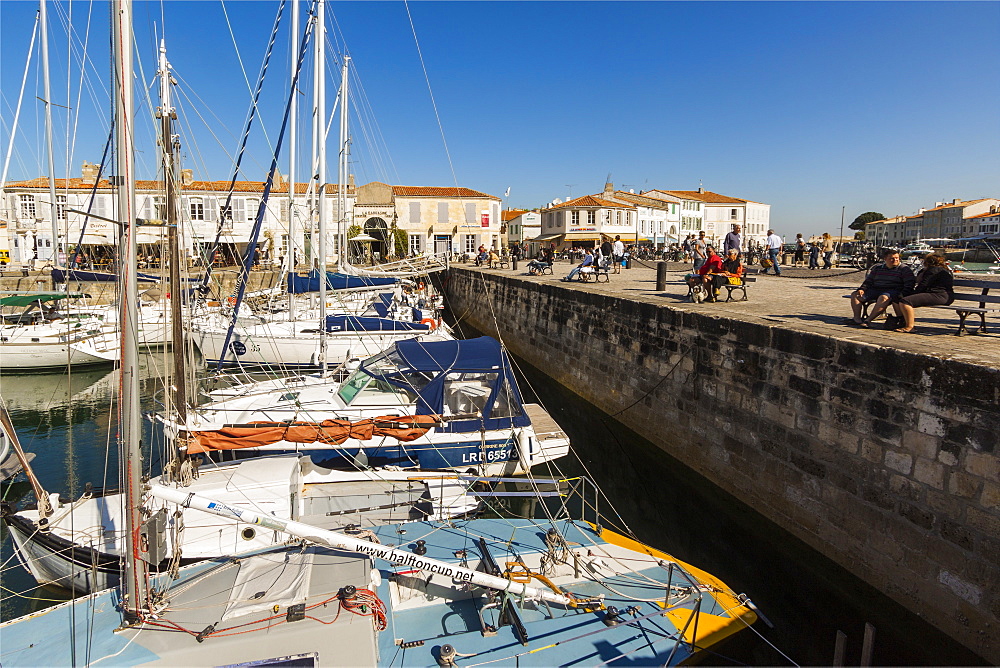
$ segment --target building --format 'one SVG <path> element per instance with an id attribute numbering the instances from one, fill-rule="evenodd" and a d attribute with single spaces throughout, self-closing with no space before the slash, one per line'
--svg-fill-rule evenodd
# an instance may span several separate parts
<path id="1" fill-rule="evenodd" d="M 660 189 L 642 192 L 646 196 L 678 199 L 681 203 L 681 231 L 684 236 L 688 233 L 696 233 L 704 230 L 709 238 L 720 240 L 737 224 L 741 225 L 744 242 L 761 241 L 766 238 L 770 223 L 770 205 L 758 202 L 707 191 L 702 187 L 695 191 L 665 190 Z"/>
<path id="2" fill-rule="evenodd" d="M 864 230 L 866 241 L 870 241 L 882 246 L 899 246 L 907 243 L 907 217 L 901 215 L 881 220 L 867 223 Z"/>
<path id="3" fill-rule="evenodd" d="M 537 210 L 509 209 L 501 212 L 502 221 L 506 226 L 507 241 L 509 245 L 519 245 L 541 234 L 541 215 Z"/>
<path id="4" fill-rule="evenodd" d="M 613 239 L 618 236 L 627 241 L 635 236 L 637 214 L 634 206 L 591 195 L 587 195 L 564 202 L 555 202 L 541 211 L 541 234 L 531 240 L 543 244 L 554 244 L 561 249 L 576 247 L 593 248 L 605 239 Z M 612 184 L 606 184 L 605 192 L 613 192 Z"/>
<path id="5" fill-rule="evenodd" d="M 339 232 L 347 233 L 352 224 L 379 241 L 371 243 L 371 251 L 381 257 L 388 256 L 390 231 L 396 228 L 405 231 L 409 253 L 474 251 L 480 244 L 500 246 L 500 198 L 466 188 L 395 186 L 374 182 L 355 188 L 353 175 L 344 189 L 345 209 L 341 216 L 337 184 L 326 186 L 324 204 L 328 224 L 327 259 L 334 262 L 339 256 Z M 258 212 L 264 217 L 259 241 L 261 253 L 275 260 L 289 256 L 292 248 L 299 263 L 313 259 L 318 246 L 318 205 L 309 184 L 297 183 L 290 203 L 288 183 L 278 177 L 266 206 L 260 211 L 264 183 L 236 181 L 230 198 L 228 181 L 193 181 L 190 170 L 182 170 L 179 204 L 183 251 L 191 261 L 203 261 L 207 250 L 219 239 L 219 254 L 224 261 L 232 261 L 246 250 Z M 60 228 L 58 243 L 60 254 L 79 245 L 92 254 L 110 256 L 118 235 L 114 223 L 102 219 L 117 219 L 116 191 L 107 179 L 97 180 L 97 167 L 85 162 L 82 178 L 56 179 L 56 218 Z M 54 255 L 48 178 L 40 178 L 7 184 L 0 196 L 0 221 L 4 221 L 13 261 L 27 263 L 32 261 L 51 262 Z M 156 221 L 166 217 L 162 181 L 137 181 L 136 190 L 138 218 Z M 166 234 L 163 227 L 149 226 L 140 228 L 139 243 L 148 247 L 139 252 L 154 253 Z"/>
<path id="6" fill-rule="evenodd" d="M 990 207 L 1000 205 L 1000 200 L 993 198 L 982 198 L 966 201 L 959 199 L 953 199 L 951 203 L 937 202 L 934 208 L 921 210 L 922 220 L 920 234 L 920 238 L 960 238 L 974 235 L 978 233 L 978 222 L 969 222 L 973 217 L 990 211 Z"/>
<path id="7" fill-rule="evenodd" d="M 638 195 L 631 191 L 615 191 L 604 192 L 602 198 L 635 206 L 637 220 L 634 239 L 636 243 L 649 243 L 656 249 L 663 249 L 673 243 L 679 242 L 680 214 L 681 199 L 665 196 L 657 198 L 642 195 Z"/>
<path id="8" fill-rule="evenodd" d="M 968 229 L 975 229 L 972 235 L 996 237 L 1000 234 L 1000 206 L 992 205 L 989 212 L 971 216 L 966 220 L 965 227 Z"/>

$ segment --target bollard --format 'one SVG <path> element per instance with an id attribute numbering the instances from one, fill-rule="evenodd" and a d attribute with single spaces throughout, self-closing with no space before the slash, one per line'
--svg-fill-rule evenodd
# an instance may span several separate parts
<path id="1" fill-rule="evenodd" d="M 514 272 L 518 269 L 518 259 L 517 255 L 513 255 L 511 261 L 511 267 Z"/>
<path id="2" fill-rule="evenodd" d="M 666 285 L 666 274 L 667 266 L 665 261 L 660 261 L 657 263 L 656 286 L 656 291 L 661 292 L 665 291 Z"/>

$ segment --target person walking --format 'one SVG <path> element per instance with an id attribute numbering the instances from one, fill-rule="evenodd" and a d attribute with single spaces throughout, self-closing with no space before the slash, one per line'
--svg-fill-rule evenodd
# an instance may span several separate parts
<path id="1" fill-rule="evenodd" d="M 725 236 L 723 246 L 724 251 L 723 255 L 727 257 L 729 250 L 736 250 L 738 255 L 742 254 L 742 249 L 741 226 L 735 223 L 732 227 L 732 231 Z"/>
<path id="2" fill-rule="evenodd" d="M 776 234 L 773 229 L 769 229 L 766 241 L 768 257 L 774 270 L 776 277 L 781 275 L 779 263 L 779 257 L 782 247 L 782 238 Z M 766 267 L 763 273 L 767 273 Z"/>
<path id="3" fill-rule="evenodd" d="M 819 242 L 811 241 L 809 245 L 809 269 L 812 270 L 819 268 L 820 247 Z"/>
<path id="4" fill-rule="evenodd" d="M 802 234 L 800 232 L 796 237 L 795 245 L 794 249 L 793 266 L 799 266 L 805 262 L 804 256 L 806 244 Z"/>
<path id="5" fill-rule="evenodd" d="M 822 248 L 824 264 L 823 269 L 828 269 L 833 267 L 832 258 L 835 247 L 833 239 L 829 233 L 823 233 L 822 238 Z"/>
<path id="6" fill-rule="evenodd" d="M 695 239 L 692 245 L 693 251 L 693 271 L 697 273 L 707 260 L 707 241 L 705 237 L 705 232 L 701 230 L 697 239 Z"/>

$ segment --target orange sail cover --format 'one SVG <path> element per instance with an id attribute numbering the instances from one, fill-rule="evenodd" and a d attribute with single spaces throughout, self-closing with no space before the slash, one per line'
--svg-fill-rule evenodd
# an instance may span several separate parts
<path id="1" fill-rule="evenodd" d="M 326 420 L 322 422 L 256 422 L 210 431 L 194 431 L 189 433 L 187 451 L 192 454 L 218 450 L 229 450 L 258 447 L 284 441 L 295 443 L 309 443 L 318 442 L 331 445 L 338 445 L 349 439 L 368 440 L 377 437 L 391 437 L 403 442 L 414 441 L 440 422 L 436 416 L 415 415 L 411 416 L 382 416 L 353 422 L 349 420 Z"/>

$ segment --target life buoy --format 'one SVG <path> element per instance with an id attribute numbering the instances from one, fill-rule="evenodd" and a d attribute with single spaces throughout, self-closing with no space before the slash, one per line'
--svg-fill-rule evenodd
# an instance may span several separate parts
<path id="1" fill-rule="evenodd" d="M 425 286 L 423 282 L 419 282 L 417 287 L 418 291 L 423 291 L 425 288 Z"/>
<path id="2" fill-rule="evenodd" d="M 235 305 L 237 300 L 235 295 L 227 297 L 227 303 L 231 306 Z"/>
<path id="3" fill-rule="evenodd" d="M 429 318 L 425 318 L 420 321 L 420 324 L 425 324 L 429 326 L 429 329 L 433 331 L 437 326 L 437 322 L 433 319 Z"/>

